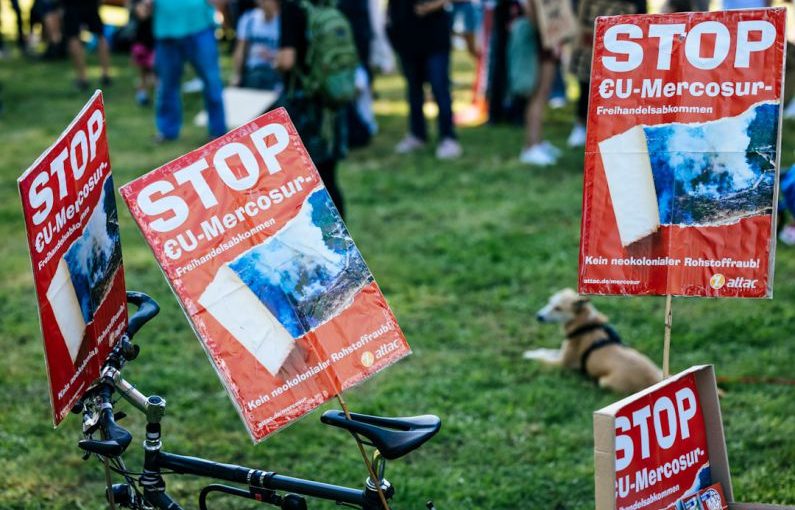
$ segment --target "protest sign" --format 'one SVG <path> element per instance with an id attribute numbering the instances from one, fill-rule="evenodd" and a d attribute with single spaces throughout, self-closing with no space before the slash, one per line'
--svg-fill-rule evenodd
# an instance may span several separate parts
<path id="1" fill-rule="evenodd" d="M 393 315 L 327 193 L 312 162 L 284 108 L 262 116 L 199 149 L 177 159 L 120 188 L 122 194 L 254 440 L 259 440 L 411 352 Z"/>
<path id="2" fill-rule="evenodd" d="M 784 8 L 714 12 L 598 17 L 596 24 L 586 148 L 579 282 L 580 292 L 594 294 L 679 295 L 725 297 L 772 297 L 772 277 L 775 246 L 775 223 L 781 128 L 782 69 L 784 61 Z"/>
<path id="3" fill-rule="evenodd" d="M 540 38 L 542 46 L 548 49 L 555 50 L 559 49 L 560 45 L 573 37 L 577 34 L 577 22 L 572 10 L 571 4 L 566 0 L 532 0 L 540 33 Z"/>
<path id="4" fill-rule="evenodd" d="M 608 465 L 613 479 L 602 484 L 606 494 L 597 492 L 597 498 L 610 499 L 616 509 L 641 508 L 667 508 L 686 495 L 693 495 L 712 484 L 704 420 L 703 409 L 699 400 L 694 374 L 688 373 L 670 379 L 653 390 L 642 392 L 596 412 L 594 416 L 596 464 Z"/>
<path id="5" fill-rule="evenodd" d="M 736 503 L 734 499 L 715 375 L 712 365 L 692 367 L 653 386 L 594 412 L 595 510 L 718 510 L 726 507 L 730 510 L 795 510 L 794 506 Z"/>
<path id="6" fill-rule="evenodd" d="M 127 328 L 126 298 L 117 212 L 109 158 L 102 93 L 98 91 L 61 135 L 18 180 L 33 268 L 55 424 L 59 424 L 77 400 L 97 377 L 107 355 Z"/>

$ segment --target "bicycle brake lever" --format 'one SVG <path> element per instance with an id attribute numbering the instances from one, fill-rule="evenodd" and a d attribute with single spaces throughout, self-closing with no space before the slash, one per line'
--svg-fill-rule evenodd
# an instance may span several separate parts
<path id="1" fill-rule="evenodd" d="M 103 437 L 108 438 L 103 440 L 85 439 L 78 441 L 78 446 L 87 452 L 96 454 L 106 457 L 120 457 L 132 441 L 132 435 L 124 428 L 116 424 L 111 410 L 107 408 L 102 410 L 102 414 L 100 422 L 103 433 Z"/>

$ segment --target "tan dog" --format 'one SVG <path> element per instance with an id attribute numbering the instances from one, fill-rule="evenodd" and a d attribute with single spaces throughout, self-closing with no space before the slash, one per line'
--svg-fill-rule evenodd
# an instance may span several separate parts
<path id="1" fill-rule="evenodd" d="M 662 372 L 648 357 L 633 349 L 622 344 L 614 330 L 609 326 L 607 317 L 597 311 L 587 298 L 579 295 L 572 289 L 563 289 L 552 296 L 547 305 L 537 313 L 537 319 L 541 322 L 558 323 L 562 324 L 566 337 L 560 349 L 538 349 L 524 352 L 524 358 L 581 371 L 597 381 L 600 386 L 621 393 L 635 393 L 662 380 Z"/>

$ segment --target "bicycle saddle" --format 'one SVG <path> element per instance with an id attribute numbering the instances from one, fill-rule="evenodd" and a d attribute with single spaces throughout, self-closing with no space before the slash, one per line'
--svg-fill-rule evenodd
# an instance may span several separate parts
<path id="1" fill-rule="evenodd" d="M 377 448 L 383 457 L 389 460 L 393 460 L 403 456 L 417 448 L 434 436 L 441 429 L 441 420 L 435 415 L 426 415 L 411 417 L 391 418 L 350 413 L 351 419 L 347 419 L 346 415 L 340 410 L 325 411 L 321 417 L 321 423 L 341 428 L 360 435 L 370 440 L 373 446 Z"/>

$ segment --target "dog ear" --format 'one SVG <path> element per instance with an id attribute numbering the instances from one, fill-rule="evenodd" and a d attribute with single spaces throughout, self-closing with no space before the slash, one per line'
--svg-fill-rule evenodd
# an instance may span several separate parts
<path id="1" fill-rule="evenodd" d="M 590 299 L 586 297 L 581 296 L 575 301 L 574 306 L 575 311 L 579 312 L 580 311 L 589 303 L 590 303 Z"/>

